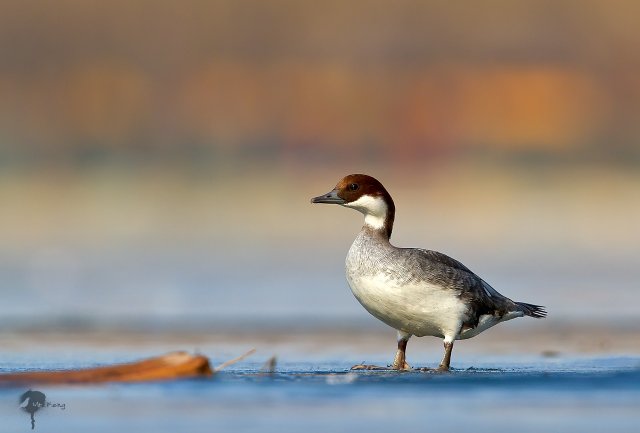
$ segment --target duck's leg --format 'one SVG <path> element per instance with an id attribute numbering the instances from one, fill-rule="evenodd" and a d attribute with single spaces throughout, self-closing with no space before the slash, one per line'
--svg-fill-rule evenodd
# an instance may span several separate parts
<path id="1" fill-rule="evenodd" d="M 453 340 L 449 341 L 446 338 L 444 341 L 444 347 L 445 351 L 444 356 L 438 368 L 438 371 L 445 372 L 449 371 L 452 351 L 453 347 Z"/>
<path id="2" fill-rule="evenodd" d="M 353 370 L 411 370 L 411 368 L 406 362 L 406 349 L 407 343 L 411 335 L 398 330 L 398 348 L 392 366 L 383 367 L 379 366 L 362 364 L 355 365 L 350 369 Z"/>
<path id="3" fill-rule="evenodd" d="M 408 334 L 398 330 L 398 348 L 393 363 L 392 368 L 396 370 L 411 370 L 410 365 L 406 361 L 406 349 L 408 341 L 412 334 Z"/>

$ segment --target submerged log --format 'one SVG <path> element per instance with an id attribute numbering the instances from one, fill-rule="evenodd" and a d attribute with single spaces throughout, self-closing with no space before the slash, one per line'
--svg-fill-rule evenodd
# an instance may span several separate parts
<path id="1" fill-rule="evenodd" d="M 74 370 L 38 371 L 0 374 L 0 386 L 7 386 L 41 384 L 94 384 L 116 382 L 144 382 L 212 376 L 215 371 L 211 368 L 208 358 L 202 355 L 193 355 L 186 352 L 174 352 L 164 355 L 130 363 Z"/>

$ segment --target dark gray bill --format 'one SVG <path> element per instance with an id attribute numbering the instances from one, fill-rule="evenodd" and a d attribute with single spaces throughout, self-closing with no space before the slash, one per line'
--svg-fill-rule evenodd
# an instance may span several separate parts
<path id="1" fill-rule="evenodd" d="M 311 199 L 311 203 L 318 203 L 339 204 L 344 204 L 345 200 L 341 198 L 337 195 L 337 190 L 334 189 L 328 193 L 322 195 Z"/>

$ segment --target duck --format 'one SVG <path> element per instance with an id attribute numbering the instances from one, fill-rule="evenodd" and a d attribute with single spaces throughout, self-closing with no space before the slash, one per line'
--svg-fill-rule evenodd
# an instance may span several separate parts
<path id="1" fill-rule="evenodd" d="M 392 365 L 385 367 L 363 364 L 353 365 L 352 370 L 387 370 L 408 371 L 413 369 L 406 361 L 407 343 L 411 337 L 431 336 L 443 339 L 444 355 L 436 371 L 449 372 L 454 341 L 471 338 L 500 323 L 520 317 L 544 318 L 548 314 L 544 306 L 514 301 L 501 294 L 480 277 L 460 262 L 440 252 L 419 248 L 403 248 L 392 245 L 390 241 L 395 219 L 395 205 L 392 197 L 380 181 L 366 174 L 351 174 L 342 178 L 330 192 L 310 199 L 313 204 L 334 204 L 360 211 L 364 216 L 364 224 L 347 253 L 345 264 L 346 279 L 355 298 L 371 315 L 397 331 L 397 350 Z"/>

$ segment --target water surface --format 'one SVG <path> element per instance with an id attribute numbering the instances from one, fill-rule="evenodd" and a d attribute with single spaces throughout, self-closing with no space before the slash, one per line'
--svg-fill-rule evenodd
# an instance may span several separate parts
<path id="1" fill-rule="evenodd" d="M 184 380 L 168 383 L 135 384 L 80 387 L 46 387 L 37 389 L 46 393 L 49 402 L 65 404 L 65 409 L 50 407 L 36 413 L 36 432 L 80 431 L 111 432 L 121 430 L 143 432 L 213 432 L 217 431 L 306 432 L 351 431 L 364 428 L 367 432 L 399 431 L 408 432 L 472 430 L 478 432 L 514 430 L 523 431 L 635 432 L 640 424 L 640 357 L 608 357 L 521 358 L 513 357 L 482 360 L 458 359 L 455 370 L 450 374 L 377 372 L 348 372 L 349 366 L 361 360 L 333 360 L 320 357 L 317 361 L 297 359 L 281 361 L 272 375 L 261 372 L 262 360 L 243 361 L 209 379 Z M 17 399 L 24 389 L 0 389 L 0 416 L 3 421 L 3 431 L 27 431 L 30 427 L 29 415 L 17 409 Z M 60 368 L 62 362 L 52 361 L 30 364 L 31 369 Z M 15 363 L 1 364 L 3 372 L 20 369 Z M 125 359 L 125 354 L 113 352 L 111 359 Z M 78 367 L 90 364 L 85 359 L 78 362 Z"/>

